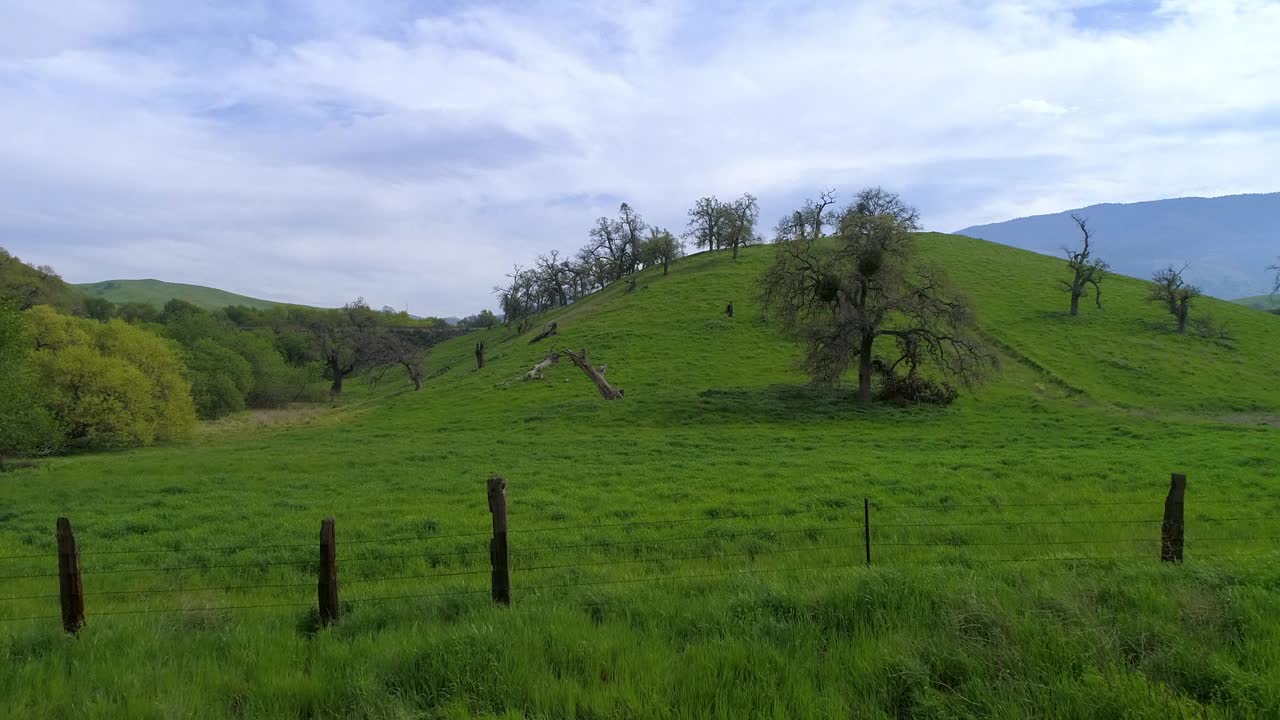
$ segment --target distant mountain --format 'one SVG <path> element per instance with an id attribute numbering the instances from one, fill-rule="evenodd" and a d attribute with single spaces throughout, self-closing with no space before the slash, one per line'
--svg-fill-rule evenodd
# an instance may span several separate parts
<path id="1" fill-rule="evenodd" d="M 1234 300 L 1236 303 L 1262 310 L 1273 311 L 1280 310 L 1280 295 L 1258 295 L 1260 296 L 1245 297 Z"/>
<path id="2" fill-rule="evenodd" d="M 1205 198 L 1193 197 L 1124 204 L 1101 204 L 1055 214 L 1026 217 L 1003 222 L 965 228 L 954 233 L 1059 256 L 1063 247 L 1079 244 L 1079 231 L 1069 217 L 1073 211 L 1087 217 L 1096 242 L 1097 255 L 1107 261 L 1116 272 L 1145 279 L 1162 266 L 1190 264 L 1186 276 L 1210 295 L 1223 298 L 1251 296 L 1268 290 L 1271 277 L 1264 269 L 1280 257 L 1280 192 Z"/>
<path id="3" fill-rule="evenodd" d="M 166 282 L 152 279 L 138 280 L 111 280 L 94 283 L 76 285 L 88 295 L 105 298 L 117 304 L 134 302 L 148 304 L 159 308 L 172 299 L 180 299 L 205 309 L 212 310 L 231 305 L 241 305 L 257 309 L 267 309 L 281 303 L 244 296 L 214 288 L 187 284 Z"/>

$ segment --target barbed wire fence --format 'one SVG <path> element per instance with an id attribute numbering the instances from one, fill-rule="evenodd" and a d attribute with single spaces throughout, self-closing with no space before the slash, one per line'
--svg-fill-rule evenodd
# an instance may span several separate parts
<path id="1" fill-rule="evenodd" d="M 81 553 L 68 517 L 57 519 L 57 552 L 0 556 L 0 623 L 62 619 L 64 631 L 76 634 L 90 617 L 288 608 L 314 611 L 319 626 L 339 622 L 344 609 L 366 604 L 488 594 L 495 604 L 511 605 L 513 572 L 533 579 L 517 587 L 522 594 L 585 587 L 725 578 L 788 572 L 819 572 L 875 565 L 1114 562 L 1145 559 L 1182 563 L 1189 543 L 1194 561 L 1273 555 L 1280 532 L 1280 516 L 1252 514 L 1240 500 L 1197 499 L 1210 513 L 1193 517 L 1194 528 L 1207 534 L 1186 538 L 1186 477 L 1173 474 L 1161 517 L 1143 514 L 1157 505 L 1150 501 L 1097 502 L 881 504 L 864 497 L 859 518 L 852 503 L 819 504 L 809 509 L 748 513 L 715 512 L 691 517 L 508 529 L 505 479 L 494 476 L 487 481 L 492 530 L 446 534 L 425 533 L 343 541 L 358 552 L 343 555 L 340 583 L 335 519 L 322 519 L 319 543 L 277 543 L 144 549 L 93 549 Z M 311 581 L 188 583 L 185 573 L 218 570 L 263 574 L 288 567 L 315 577 Z M 131 561 L 154 556 L 237 554 L 247 552 L 307 554 L 312 556 L 244 561 Z M 341 597 L 340 590 L 412 582 L 437 585 L 424 592 L 356 592 L 352 598 Z M 587 577 L 585 571 L 652 567 L 659 572 L 627 577 Z M 739 527 L 739 521 L 799 519 L 818 516 L 798 526 Z M 236 602 L 237 593 L 285 593 L 289 597 L 263 602 Z M 438 584 L 489 575 L 488 586 L 453 588 Z M 431 572 L 388 571 L 402 561 L 427 561 Z M 158 606 L 116 607 L 112 602 L 176 597 Z M 586 541 L 539 540 L 544 536 L 609 533 Z M 382 552 L 389 547 L 410 542 L 432 543 L 418 552 Z M 135 578 L 151 582 L 146 586 L 113 587 L 110 578 Z M 1103 510 L 1126 512 L 1124 517 L 1076 516 Z M 10 570 L 6 564 L 40 561 L 37 568 Z M 634 531 L 663 532 L 657 536 L 617 538 Z M 201 601 L 210 593 L 227 599 L 211 606 Z M 700 533 L 669 530 L 692 525 L 704 525 Z M 31 583 L 47 585 L 41 592 L 20 589 Z M 105 563 L 114 558 L 133 563 L 118 568 Z M 433 550 L 448 541 L 471 543 Z M 1054 513 L 1048 517 L 1028 517 L 1045 509 Z M 1230 532 L 1248 525 L 1251 535 Z M 474 567 L 487 554 L 488 567 Z M 1011 518 L 1003 513 L 1011 509 L 1022 514 Z M 57 577 L 57 593 L 47 587 Z"/>

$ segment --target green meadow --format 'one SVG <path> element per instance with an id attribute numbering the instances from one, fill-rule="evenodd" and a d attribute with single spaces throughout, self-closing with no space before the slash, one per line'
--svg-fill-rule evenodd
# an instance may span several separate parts
<path id="1" fill-rule="evenodd" d="M 773 248 L 700 254 L 639 275 L 539 320 L 558 322 L 559 334 L 537 344 L 501 326 L 434 347 L 421 393 L 401 377 L 357 383 L 335 408 L 246 413 L 206 425 L 192 442 L 134 450 L 58 457 L 0 477 L 0 715 L 15 718 L 827 718 L 1275 718 L 1280 705 L 1280 317 L 1205 297 L 1192 315 L 1211 316 L 1224 337 L 1179 336 L 1142 281 L 1112 276 L 1103 285 L 1103 305 L 1069 318 L 1060 260 L 957 236 L 924 234 L 918 243 L 973 300 L 983 333 L 1000 349 L 1002 371 L 947 408 L 862 407 L 849 390 L 813 388 L 794 368 L 801 349 L 763 317 L 754 287 Z M 488 598 L 486 478 L 508 478 L 513 606 L 495 607 Z M 77 638 L 61 632 L 53 525 L 60 514 L 72 519 L 81 548 L 87 623 Z M 324 629 L 315 620 L 319 520 L 336 518 L 343 620 Z M 1159 563 L 1160 519 L 1171 472 L 1188 475 L 1186 562 Z M 535 382 L 521 377 L 550 350 L 586 348 L 626 398 L 608 403 L 566 358 Z M 865 564 L 863 499 L 870 503 L 872 564 Z M 488 347 L 487 367 L 475 371 L 474 344 Z"/>

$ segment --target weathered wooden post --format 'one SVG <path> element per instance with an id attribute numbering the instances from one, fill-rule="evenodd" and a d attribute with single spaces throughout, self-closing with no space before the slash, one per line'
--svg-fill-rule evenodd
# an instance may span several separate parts
<path id="1" fill-rule="evenodd" d="M 1171 485 L 1165 502 L 1163 522 L 1161 528 L 1162 537 L 1161 546 L 1161 560 L 1167 562 L 1173 561 L 1182 562 L 1184 549 L 1184 501 L 1186 485 L 1186 476 L 1182 474 L 1172 474 Z"/>
<path id="2" fill-rule="evenodd" d="M 493 532 L 490 549 L 492 572 L 492 598 L 495 603 L 510 606 L 510 577 L 508 557 L 508 536 L 506 485 L 506 480 L 499 476 L 493 476 L 488 479 L 488 496 L 489 508 L 492 514 Z"/>
<path id="3" fill-rule="evenodd" d="M 322 625 L 336 624 L 340 619 L 336 557 L 336 545 L 335 522 L 333 518 L 326 518 L 322 520 L 320 535 L 320 557 L 318 587 L 319 614 Z"/>
<path id="4" fill-rule="evenodd" d="M 84 608 L 83 593 L 77 545 L 69 519 L 65 517 L 59 517 L 56 524 L 57 532 L 60 599 L 63 623 L 66 632 L 76 635 L 84 623 Z"/>
<path id="5" fill-rule="evenodd" d="M 477 370 L 485 368 L 485 344 L 482 342 L 477 342 L 475 348 L 475 353 L 477 366 Z"/>
<path id="6" fill-rule="evenodd" d="M 866 563 L 869 567 L 871 563 L 871 538 L 869 522 L 869 499 L 864 496 L 864 540 Z"/>

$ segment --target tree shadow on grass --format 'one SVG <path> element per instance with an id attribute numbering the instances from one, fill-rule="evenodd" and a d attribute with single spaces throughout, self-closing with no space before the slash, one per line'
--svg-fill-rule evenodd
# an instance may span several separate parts
<path id="1" fill-rule="evenodd" d="M 669 422 L 673 424 L 689 424 L 757 422 L 766 423 L 811 422 L 860 418 L 871 419 L 902 413 L 901 409 L 878 403 L 868 406 L 858 403 L 856 389 L 844 386 L 831 388 L 809 384 L 779 384 L 761 387 L 713 389 L 704 390 L 696 395 L 665 403 Z"/>

